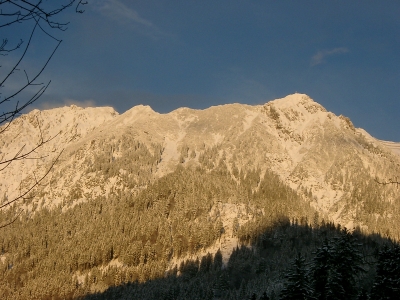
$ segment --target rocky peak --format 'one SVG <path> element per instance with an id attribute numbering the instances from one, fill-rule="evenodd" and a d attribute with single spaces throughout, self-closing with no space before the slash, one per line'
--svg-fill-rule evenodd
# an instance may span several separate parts
<path id="1" fill-rule="evenodd" d="M 294 93 L 296 94 L 289 95 L 283 98 L 271 101 L 266 104 L 268 106 L 272 106 L 276 109 L 283 111 L 281 112 L 290 111 L 297 111 L 305 115 L 308 114 L 314 114 L 318 112 L 326 112 L 325 108 L 316 102 L 307 95 L 306 94 Z"/>

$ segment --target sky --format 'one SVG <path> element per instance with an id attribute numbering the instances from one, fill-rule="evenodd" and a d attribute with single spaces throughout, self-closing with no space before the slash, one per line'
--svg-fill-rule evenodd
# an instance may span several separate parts
<path id="1" fill-rule="evenodd" d="M 333 113 L 349 117 L 356 127 L 363 128 L 376 138 L 400 142 L 400 2 L 396 0 L 376 1 L 308 1 L 180 0 L 134 0 L 90 0 L 83 14 L 76 14 L 72 8 L 59 15 L 60 22 L 70 21 L 67 31 L 51 30 L 50 33 L 63 41 L 37 82 L 51 82 L 45 93 L 32 107 L 43 109 L 73 104 L 84 106 L 113 106 L 120 114 L 138 104 L 150 105 L 157 112 L 166 113 L 183 106 L 198 109 L 229 103 L 261 104 L 297 92 L 306 94 Z M 37 31 L 19 68 L 32 76 L 44 63 L 56 44 L 50 37 Z M 0 28 L 0 38 L 9 38 L 9 45 L 22 39 L 26 45 L 29 35 L 27 23 L 10 28 Z M 0 77 L 17 60 L 22 48 L 0 58 Z M 25 79 L 21 70 L 2 87 L 3 96 L 17 88 Z"/>

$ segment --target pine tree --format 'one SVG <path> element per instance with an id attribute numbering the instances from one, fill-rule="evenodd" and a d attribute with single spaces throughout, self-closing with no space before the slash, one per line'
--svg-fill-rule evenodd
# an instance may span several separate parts
<path id="1" fill-rule="evenodd" d="M 371 294 L 372 299 L 398 299 L 400 290 L 400 247 L 396 245 L 391 248 L 386 246 L 379 252 L 378 257 L 377 273 L 374 284 L 372 289 Z"/>
<path id="2" fill-rule="evenodd" d="M 336 238 L 331 242 L 325 240 L 323 244 L 315 253 L 313 264 L 313 273 L 314 287 L 317 298 L 322 300 L 329 299 L 354 299 L 357 295 L 358 291 L 357 284 L 357 278 L 359 274 L 366 271 L 362 268 L 363 258 L 360 252 L 353 236 L 345 229 L 344 229 L 338 238 Z"/>
<path id="3" fill-rule="evenodd" d="M 174 300 L 178 298 L 180 290 L 179 291 L 179 286 L 176 284 L 172 284 L 174 285 L 170 285 L 168 291 L 165 296 L 164 299 L 167 300 Z"/>
<path id="4" fill-rule="evenodd" d="M 322 246 L 316 251 L 313 261 L 313 275 L 312 273 L 314 289 L 316 293 L 317 299 L 326 299 L 326 287 L 328 282 L 330 265 L 330 258 L 332 254 L 332 250 L 329 244 L 328 240 L 325 239 Z"/>
<path id="5" fill-rule="evenodd" d="M 254 293 L 247 299 L 252 300 L 256 300 L 257 299 L 257 295 Z"/>
<path id="6" fill-rule="evenodd" d="M 220 270 L 222 268 L 223 260 L 222 254 L 220 249 L 217 249 L 219 250 L 215 253 L 213 263 L 215 271 L 216 270 Z"/>
<path id="7" fill-rule="evenodd" d="M 203 256 L 200 263 L 199 270 L 201 272 L 207 272 L 209 271 L 212 264 L 212 255 L 209 253 L 206 254 L 208 255 Z"/>
<path id="8" fill-rule="evenodd" d="M 365 272 L 362 266 L 363 262 L 363 258 L 358 245 L 352 235 L 345 229 L 341 233 L 340 237 L 335 242 L 335 251 L 333 256 L 332 265 L 334 267 L 337 274 L 337 285 L 343 287 L 343 294 L 339 293 L 340 289 L 334 288 L 330 289 L 339 297 L 330 299 L 345 299 L 343 298 L 352 299 L 356 297 L 358 292 L 357 283 L 357 278 L 359 274 Z M 332 280 L 333 276 L 331 276 Z"/>
<path id="9" fill-rule="evenodd" d="M 258 299 L 261 300 L 270 300 L 270 299 L 267 294 L 267 292 L 264 292 L 260 298 Z"/>
<path id="10" fill-rule="evenodd" d="M 213 289 L 214 295 L 214 297 L 218 298 L 222 297 L 225 292 L 229 289 L 229 284 L 226 273 L 224 272 L 220 274 L 217 279 Z"/>
<path id="11" fill-rule="evenodd" d="M 346 291 L 345 290 L 341 284 L 341 274 L 337 272 L 336 268 L 331 268 L 329 271 L 325 288 L 324 287 L 325 293 L 325 297 L 327 298 L 321 298 L 319 299 L 334 300 L 350 299 L 351 295 L 346 295 Z"/>
<path id="12" fill-rule="evenodd" d="M 299 254 L 295 259 L 289 271 L 284 275 L 287 280 L 284 288 L 281 292 L 281 300 L 295 300 L 310 299 L 314 299 L 313 294 L 314 292 L 309 280 L 308 275 L 308 271 L 306 267 L 305 259 Z"/>

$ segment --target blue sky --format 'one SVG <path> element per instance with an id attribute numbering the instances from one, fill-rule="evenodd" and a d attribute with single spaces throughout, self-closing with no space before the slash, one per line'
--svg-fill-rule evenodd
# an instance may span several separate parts
<path id="1" fill-rule="evenodd" d="M 159 1 L 90 0 L 82 15 L 69 11 L 59 19 L 70 21 L 67 31 L 53 33 L 63 41 L 42 77 L 41 81 L 52 80 L 48 90 L 35 105 L 40 108 L 56 107 L 74 102 L 86 106 L 112 106 L 121 113 L 138 104 L 148 104 L 157 112 L 167 112 L 182 106 L 201 109 L 214 105 L 237 102 L 251 104 L 259 104 L 297 92 L 307 94 L 330 111 L 350 117 L 356 127 L 362 127 L 375 137 L 386 140 L 400 141 L 400 1 L 297 1 L 183 0 Z M 38 34 L 24 62 L 28 70 L 38 68 L 54 42 L 43 35 Z M 11 32 L 13 37 L 24 35 L 24 30 L 20 28 Z M 12 61 L 13 55 L 0 59 L 3 66 Z M 4 31 L 0 35 L 11 34 Z"/>

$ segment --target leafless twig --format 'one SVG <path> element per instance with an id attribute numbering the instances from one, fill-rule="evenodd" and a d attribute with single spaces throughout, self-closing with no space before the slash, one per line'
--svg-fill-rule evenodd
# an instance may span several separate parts
<path id="1" fill-rule="evenodd" d="M 0 166 L 3 165 L 5 166 L 0 167 L 0 171 L 2 171 L 9 166 L 12 162 L 20 160 L 31 159 L 41 159 L 47 157 L 47 155 L 45 156 L 34 157 L 30 157 L 31 154 L 34 153 L 45 144 L 48 143 L 54 139 L 59 135 L 59 133 L 47 139 L 44 139 L 43 136 L 42 130 L 38 118 L 36 117 L 38 124 L 40 135 L 40 139 L 38 143 L 31 149 L 26 152 L 23 152 L 26 146 L 26 144 L 21 147 L 14 156 L 8 159 L 1 161 L 0 162 Z"/>
<path id="2" fill-rule="evenodd" d="M 21 199 L 28 199 L 27 195 L 43 181 L 51 171 L 63 152 L 63 149 L 58 155 L 52 162 L 50 166 L 48 168 L 44 175 L 42 175 L 39 179 L 35 179 L 35 183 L 29 187 L 26 191 L 22 192 L 20 195 L 13 199 L 5 203 L 0 205 L 0 209 L 4 208 Z"/>
<path id="3" fill-rule="evenodd" d="M 377 176 L 375 179 L 375 180 L 378 184 L 385 185 L 392 184 L 396 185 L 397 189 L 398 188 L 400 184 L 400 180 L 396 177 L 395 179 L 389 179 L 386 181 L 382 181 L 378 180 Z"/>
<path id="4" fill-rule="evenodd" d="M 23 211 L 23 209 L 21 209 L 17 215 L 10 221 L 0 225 L 0 229 L 8 226 L 12 224 L 16 221 Z"/>
<path id="5" fill-rule="evenodd" d="M 77 13 L 84 13 L 82 6 L 89 3 L 84 0 L 66 0 L 56 3 L 52 1 L 47 2 L 42 0 L 0 0 L 0 28 L 13 28 L 14 24 L 19 24 L 23 23 L 29 26 L 29 36 L 27 40 L 20 39 L 16 44 L 10 46 L 8 38 L 4 38 L 0 44 L 0 57 L 7 55 L 12 52 L 20 54 L 15 64 L 7 71 L 3 72 L 0 76 L 0 136 L 10 129 L 13 122 L 22 112 L 26 108 L 31 105 L 41 97 L 48 87 L 51 81 L 46 83 L 38 82 L 39 78 L 59 47 L 62 41 L 53 34 L 54 30 L 65 31 L 69 22 L 61 22 L 58 17 L 67 9 L 74 6 Z M 22 61 L 27 57 L 28 50 L 33 44 L 34 36 L 37 31 L 43 33 L 55 42 L 55 45 L 42 66 L 32 74 L 25 69 L 21 70 Z M 0 171 L 4 171 L 12 162 L 17 161 L 30 159 L 41 159 L 47 157 L 47 155 L 38 155 L 38 150 L 46 144 L 56 138 L 59 134 L 53 136 L 48 138 L 44 138 L 42 129 L 39 120 L 37 119 L 39 129 L 39 141 L 29 150 L 26 144 L 19 148 L 19 150 L 12 156 L 5 154 L 0 159 Z M 28 195 L 37 187 L 41 185 L 58 160 L 63 151 L 62 149 L 58 155 L 52 162 L 44 174 L 45 175 L 38 177 L 34 172 L 32 177 L 34 181 L 24 192 L 20 190 L 19 196 L 0 205 L 0 209 L 8 207 L 17 201 L 23 199 L 29 199 Z M 18 88 L 7 95 L 3 96 L 1 92 L 3 88 L 7 85 L 9 81 L 17 72 L 23 72 L 25 76 Z M 20 100 L 24 91 L 31 87 L 37 88 L 35 93 L 24 100 Z M 0 225 L 0 229 L 15 222 L 22 212 L 21 210 L 10 222 Z"/>

